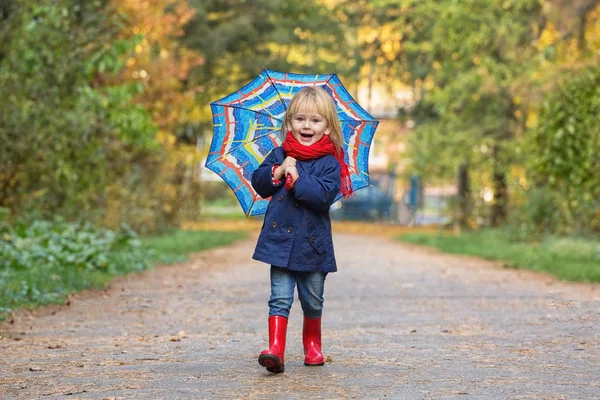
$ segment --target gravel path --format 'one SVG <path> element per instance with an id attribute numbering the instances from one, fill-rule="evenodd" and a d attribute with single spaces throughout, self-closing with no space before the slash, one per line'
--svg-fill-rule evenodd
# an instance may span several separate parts
<path id="1" fill-rule="evenodd" d="M 323 324 L 325 367 L 304 368 L 301 341 L 301 308 L 296 300 L 290 317 L 285 374 L 271 375 L 257 364 L 257 356 L 267 343 L 268 266 L 250 259 L 256 235 L 233 246 L 197 254 L 188 263 L 164 267 L 119 279 L 106 291 L 87 292 L 71 297 L 69 306 L 47 307 L 33 313 L 19 313 L 12 322 L 0 326 L 0 399 L 309 399 L 600 399 L 600 285 L 565 284 L 539 274 L 505 269 L 498 265 L 472 258 L 444 255 L 422 248 L 401 244 L 377 235 L 334 233 L 339 272 L 327 276 Z"/>

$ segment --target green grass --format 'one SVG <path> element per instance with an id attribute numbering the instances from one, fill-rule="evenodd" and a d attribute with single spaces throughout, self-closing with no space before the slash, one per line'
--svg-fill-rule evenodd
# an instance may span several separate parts
<path id="1" fill-rule="evenodd" d="M 162 263 L 167 264 L 186 260 L 189 253 L 197 252 L 216 247 L 229 245 L 240 239 L 246 237 L 247 232 L 231 231 L 188 231 L 178 230 L 165 235 L 146 237 L 142 238 L 143 246 L 151 250 L 150 255 L 153 263 Z"/>
<path id="2" fill-rule="evenodd" d="M 509 234 L 501 230 L 485 230 L 481 231 L 464 233 L 458 236 L 447 233 L 430 234 L 422 233 L 410 233 L 399 235 L 397 239 L 405 242 L 434 247 L 445 253 L 458 254 L 477 256 L 485 259 L 503 261 L 508 267 L 546 272 L 562 280 L 584 282 L 600 282 L 600 242 L 591 240 L 571 238 L 547 237 L 536 243 L 530 243 L 514 241 Z"/>
<path id="3" fill-rule="evenodd" d="M 225 220 L 242 219 L 246 218 L 244 213 L 240 204 L 234 196 L 230 194 L 230 196 L 213 200 L 214 201 L 208 202 L 204 201 L 200 203 L 201 211 L 201 219 L 220 219 Z"/>
<path id="4" fill-rule="evenodd" d="M 0 322 L 18 308 L 34 308 L 40 305 L 63 302 L 66 295 L 90 288 L 103 288 L 114 277 L 144 270 L 158 264 L 167 264 L 186 260 L 190 253 L 230 244 L 246 236 L 247 232 L 199 231 L 174 231 L 164 235 L 140 238 L 132 231 L 128 229 L 118 232 L 98 230 L 88 225 L 78 225 L 61 222 L 36 221 L 31 224 L 2 225 L 0 231 Z"/>
<path id="5" fill-rule="evenodd" d="M 205 220 L 208 219 L 222 219 L 226 220 L 245 219 L 246 217 L 239 203 L 232 204 L 228 203 L 221 202 L 219 203 L 211 203 L 203 204 L 201 208 L 201 219 Z"/>
<path id="6" fill-rule="evenodd" d="M 91 288 L 103 288 L 114 277 L 139 270 L 130 270 L 116 269 L 111 271 L 87 270 L 51 267 L 49 268 L 41 266 L 23 270 L 11 271 L 3 276 L 0 286 L 3 291 L 0 295 L 0 321 L 4 320 L 12 311 L 21 308 L 30 309 L 47 304 L 61 304 L 68 294 Z"/>
<path id="7" fill-rule="evenodd" d="M 241 220 L 246 219 L 245 214 L 241 211 L 234 210 L 228 211 L 230 210 L 223 210 L 212 209 L 203 211 L 200 217 L 200 220 Z"/>

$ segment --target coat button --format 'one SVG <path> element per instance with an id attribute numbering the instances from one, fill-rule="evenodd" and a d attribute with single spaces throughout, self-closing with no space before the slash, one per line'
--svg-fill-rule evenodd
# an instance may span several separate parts
<path id="1" fill-rule="evenodd" d="M 290 235 L 293 231 L 292 227 L 288 227 L 287 231 Z"/>
<path id="2" fill-rule="evenodd" d="M 273 227 L 271 228 L 276 228 L 277 227 L 277 223 L 276 222 L 272 222 L 271 226 Z"/>
<path id="3" fill-rule="evenodd" d="M 311 237 L 310 242 L 311 243 L 313 243 L 314 244 L 316 240 L 316 237 Z"/>
<path id="4" fill-rule="evenodd" d="M 283 201 L 284 197 L 281 195 L 279 195 L 277 199 L 279 202 Z"/>

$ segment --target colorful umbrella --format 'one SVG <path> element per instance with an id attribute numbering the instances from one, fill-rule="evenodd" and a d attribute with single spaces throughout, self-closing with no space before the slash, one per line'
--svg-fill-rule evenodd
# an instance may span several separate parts
<path id="1" fill-rule="evenodd" d="M 320 86 L 330 93 L 335 101 L 344 138 L 343 146 L 353 185 L 355 191 L 369 185 L 368 160 L 370 147 L 378 122 L 354 100 L 342 84 L 336 74 L 295 74 L 264 70 L 255 79 L 239 90 L 211 104 L 214 130 L 211 146 L 206 162 L 206 167 L 218 174 L 232 189 L 240 203 L 246 216 L 265 214 L 269 199 L 262 199 L 254 190 L 251 185 L 252 174 L 272 149 L 282 144 L 280 129 L 286 108 L 294 94 L 306 86 Z M 336 200 L 342 197 L 339 193 Z"/>

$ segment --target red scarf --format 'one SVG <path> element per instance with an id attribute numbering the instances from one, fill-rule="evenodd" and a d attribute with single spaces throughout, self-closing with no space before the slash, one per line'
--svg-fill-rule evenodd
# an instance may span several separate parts
<path id="1" fill-rule="evenodd" d="M 341 193 L 344 198 L 348 197 L 353 193 L 352 182 L 350 176 L 348 167 L 344 160 L 344 152 L 341 147 L 338 153 L 328 134 L 324 135 L 320 141 L 309 146 L 306 146 L 297 141 L 291 132 L 288 132 L 283 143 L 283 149 L 287 156 L 290 156 L 299 160 L 305 160 L 316 159 L 329 154 L 333 154 L 340 164 Z M 293 186 L 290 174 L 286 178 L 286 187 L 289 191 Z"/>

